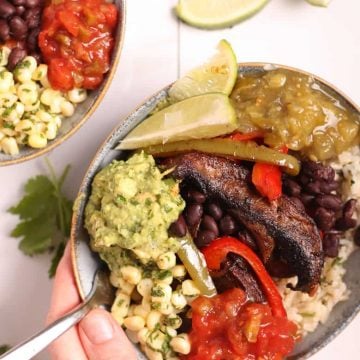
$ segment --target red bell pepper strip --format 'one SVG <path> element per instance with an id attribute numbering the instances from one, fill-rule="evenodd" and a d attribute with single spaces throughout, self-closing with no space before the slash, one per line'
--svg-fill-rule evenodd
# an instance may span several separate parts
<path id="1" fill-rule="evenodd" d="M 270 201 L 278 199 L 282 194 L 282 186 L 281 171 L 279 167 L 275 165 L 260 163 L 255 163 L 253 167 L 252 174 L 252 182 L 255 186 L 262 196 L 267 197 Z"/>
<path id="2" fill-rule="evenodd" d="M 259 131 L 255 131 L 247 133 L 242 133 L 236 132 L 232 134 L 230 134 L 227 138 L 238 141 L 247 141 L 257 139 L 262 139 L 264 136 L 263 132 Z"/>
<path id="3" fill-rule="evenodd" d="M 274 165 L 260 163 L 256 163 L 253 168 L 252 175 L 252 182 L 260 193 L 265 197 L 267 197 L 270 201 L 275 200 L 282 195 L 282 186 L 281 171 L 279 167 Z M 278 149 L 279 152 L 287 154 L 289 149 L 284 145 Z"/>
<path id="4" fill-rule="evenodd" d="M 229 237 L 223 237 L 213 240 L 211 244 L 201 250 L 206 260 L 207 266 L 210 270 L 216 270 L 220 269 L 220 264 L 226 258 L 227 253 L 232 252 L 242 256 L 249 264 L 257 276 L 261 284 L 270 306 L 272 310 L 272 315 L 279 317 L 287 317 L 286 311 L 283 305 L 282 299 L 275 284 L 265 268 L 262 262 L 252 250 L 244 244 L 235 238 Z"/>

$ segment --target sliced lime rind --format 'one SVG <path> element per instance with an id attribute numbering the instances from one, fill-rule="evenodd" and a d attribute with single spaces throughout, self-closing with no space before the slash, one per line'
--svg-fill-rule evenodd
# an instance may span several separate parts
<path id="1" fill-rule="evenodd" d="M 184 76 L 175 82 L 169 91 L 169 98 L 171 102 L 175 102 L 194 96 L 209 93 L 219 92 L 227 95 L 231 93 L 237 78 L 237 61 L 235 53 L 227 40 L 221 40 L 218 45 L 216 53 L 208 60 L 203 64 L 190 71 Z"/>
<path id="2" fill-rule="evenodd" d="M 176 12 L 179 18 L 190 25 L 200 28 L 207 29 L 216 29 L 229 27 L 246 19 L 252 16 L 263 8 L 269 0 L 200 0 L 179 0 L 178 4 L 176 8 Z"/>
<path id="3" fill-rule="evenodd" d="M 140 148 L 152 145 L 170 142 L 193 139 L 210 138 L 227 134 L 232 132 L 237 129 L 238 123 L 235 111 L 227 95 L 219 93 L 213 93 L 192 97 L 172 105 L 158 112 L 146 119 L 133 130 L 128 135 L 125 139 L 121 141 L 117 148 L 123 150 L 128 150 Z"/>
<path id="4" fill-rule="evenodd" d="M 324 7 L 327 7 L 331 0 L 305 0 L 312 5 Z"/>

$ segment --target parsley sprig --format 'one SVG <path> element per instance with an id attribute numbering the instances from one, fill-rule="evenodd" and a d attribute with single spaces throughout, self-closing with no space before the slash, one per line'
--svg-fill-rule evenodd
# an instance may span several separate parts
<path id="1" fill-rule="evenodd" d="M 1 345 L 0 348 L 0 355 L 1 355 L 8 351 L 9 349 L 10 351 L 10 346 L 6 345 Z"/>
<path id="2" fill-rule="evenodd" d="M 21 238 L 19 245 L 20 250 L 27 255 L 31 256 L 49 251 L 53 253 L 49 274 L 50 277 L 54 276 L 58 264 L 63 254 L 66 242 L 69 237 L 73 202 L 66 198 L 62 190 L 63 185 L 70 169 L 69 164 L 64 170 L 60 177 L 58 178 L 52 165 L 48 159 L 45 160 L 49 169 L 49 177 L 45 175 L 40 175 L 29 179 L 25 185 L 25 194 L 18 204 L 12 207 L 8 210 L 10 213 L 18 215 L 21 221 L 18 224 L 11 232 L 11 236 Z"/>

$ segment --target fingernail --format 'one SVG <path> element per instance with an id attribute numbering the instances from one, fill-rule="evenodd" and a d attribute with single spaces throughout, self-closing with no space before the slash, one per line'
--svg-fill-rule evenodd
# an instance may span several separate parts
<path id="1" fill-rule="evenodd" d="M 113 324 L 111 322 L 108 314 L 95 310 L 89 314 L 81 321 L 80 326 L 85 333 L 90 342 L 94 344 L 100 344 L 108 341 L 112 339 L 114 334 Z"/>

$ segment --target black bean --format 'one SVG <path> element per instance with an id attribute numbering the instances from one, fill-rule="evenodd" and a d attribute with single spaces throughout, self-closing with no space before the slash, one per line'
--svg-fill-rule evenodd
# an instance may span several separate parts
<path id="1" fill-rule="evenodd" d="M 298 178 L 300 183 L 304 186 L 308 184 L 310 182 L 310 178 L 306 175 L 303 173 L 302 172 L 299 176 L 299 178 Z"/>
<path id="2" fill-rule="evenodd" d="M 39 28 L 35 28 L 37 29 L 33 29 L 29 32 L 26 42 L 28 50 L 33 51 L 37 50 L 38 48 L 38 37 L 40 30 Z"/>
<path id="3" fill-rule="evenodd" d="M 194 190 L 189 193 L 190 198 L 196 203 L 201 204 L 205 202 L 206 198 L 205 194 L 202 193 L 198 191 L 194 191 Z"/>
<path id="4" fill-rule="evenodd" d="M 30 9 L 25 13 L 24 18 L 25 21 L 29 29 L 39 28 L 40 27 L 41 15 L 41 9 L 39 8 L 32 8 L 34 9 Z"/>
<path id="5" fill-rule="evenodd" d="M 320 181 L 316 180 L 316 181 L 309 182 L 305 187 L 306 191 L 310 193 L 311 194 L 319 194 L 321 193 L 321 189 L 320 188 L 321 184 Z"/>
<path id="6" fill-rule="evenodd" d="M 185 214 L 184 212 L 186 223 L 191 226 L 192 226 L 198 223 L 203 214 L 203 207 L 199 204 L 189 204 L 185 210 Z"/>
<path id="7" fill-rule="evenodd" d="M 25 0 L 25 5 L 27 8 L 31 8 L 40 7 L 41 3 L 41 0 Z"/>
<path id="8" fill-rule="evenodd" d="M 357 246 L 360 246 L 360 226 L 358 227 L 357 228 L 354 234 L 354 241 Z"/>
<path id="9" fill-rule="evenodd" d="M 340 234 L 336 233 L 328 232 L 330 233 L 325 233 L 322 241 L 323 245 L 323 249 L 325 256 L 334 258 L 338 256 L 339 250 L 339 246 Z"/>
<path id="10" fill-rule="evenodd" d="M 355 199 L 350 199 L 344 204 L 343 211 L 343 216 L 346 218 L 351 218 L 353 215 L 356 208 L 357 200 Z"/>
<path id="11" fill-rule="evenodd" d="M 298 207 L 298 209 L 302 210 L 306 210 L 305 209 L 303 202 L 297 197 L 293 197 L 295 196 L 291 197 L 290 196 L 291 201 Z"/>
<path id="12" fill-rule="evenodd" d="M 223 214 L 223 212 L 221 208 L 218 204 L 214 203 L 210 203 L 208 204 L 207 204 L 205 209 L 206 213 L 210 215 L 217 221 L 218 221 L 222 218 Z"/>
<path id="13" fill-rule="evenodd" d="M 342 201 L 339 197 L 339 196 L 331 194 L 326 194 L 324 195 L 317 195 L 315 199 L 315 202 L 321 207 L 322 207 L 336 211 L 341 209 L 342 205 Z"/>
<path id="14" fill-rule="evenodd" d="M 5 19 L 15 14 L 15 7 L 9 2 L 5 0 L 0 0 L 0 18 L 4 18 Z"/>
<path id="15" fill-rule="evenodd" d="M 306 193 L 302 193 L 300 197 L 302 202 L 305 206 L 310 206 L 313 201 L 315 197 L 313 195 Z"/>
<path id="16" fill-rule="evenodd" d="M 21 6 L 25 5 L 26 1 L 27 0 L 11 0 L 12 4 L 16 6 Z"/>
<path id="17" fill-rule="evenodd" d="M 214 218 L 208 215 L 204 215 L 201 223 L 201 227 L 206 230 L 208 230 L 214 233 L 216 237 L 219 235 L 219 231 L 218 226 Z"/>
<path id="18" fill-rule="evenodd" d="M 16 40 L 21 40 L 25 38 L 28 30 L 28 28 L 25 21 L 20 17 L 18 16 L 14 16 L 9 22 L 9 23 L 11 34 Z"/>
<path id="19" fill-rule="evenodd" d="M 26 9 L 24 6 L 20 5 L 21 6 L 16 6 L 16 15 L 21 16 L 25 13 Z"/>
<path id="20" fill-rule="evenodd" d="M 208 230 L 200 230 L 195 240 L 195 244 L 200 248 L 206 246 L 210 244 L 212 240 L 214 240 L 217 236 L 212 232 Z"/>
<path id="21" fill-rule="evenodd" d="M 258 250 L 257 244 L 256 242 L 250 234 L 245 230 L 242 230 L 238 232 L 237 236 L 241 242 L 242 242 L 253 250 L 256 251 Z"/>
<path id="22" fill-rule="evenodd" d="M 7 66 L 8 70 L 12 71 L 16 67 L 17 63 L 24 59 L 26 55 L 26 51 L 25 50 L 18 47 L 14 48 L 13 48 L 9 56 Z"/>
<path id="23" fill-rule="evenodd" d="M 3 42 L 7 41 L 10 37 L 10 30 L 8 25 L 6 21 L 2 19 L 0 19 L 0 41 Z"/>
<path id="24" fill-rule="evenodd" d="M 236 223 L 233 218 L 229 215 L 225 215 L 220 221 L 219 226 L 221 234 L 226 235 L 231 235 L 235 233 L 237 231 L 238 227 Z"/>
<path id="25" fill-rule="evenodd" d="M 355 227 L 357 223 L 357 221 L 356 220 L 351 218 L 342 217 L 338 219 L 337 218 L 336 224 L 335 226 L 337 230 L 344 231 L 348 230 Z"/>
<path id="26" fill-rule="evenodd" d="M 314 215 L 314 219 L 319 228 L 320 229 L 324 231 L 328 231 L 332 229 L 336 221 L 335 214 L 332 210 L 326 209 L 322 207 L 318 207 L 320 208 L 317 208 Z"/>
<path id="27" fill-rule="evenodd" d="M 320 189 L 322 193 L 329 194 L 333 191 L 338 189 L 339 185 L 339 183 L 335 180 L 331 181 L 320 181 Z"/>
<path id="28" fill-rule="evenodd" d="M 169 234 L 172 236 L 178 237 L 182 237 L 186 235 L 187 229 L 185 221 L 183 216 L 181 214 L 178 219 L 173 223 L 170 225 L 169 230 Z"/>
<path id="29" fill-rule="evenodd" d="M 291 179 L 287 178 L 286 178 L 283 183 L 285 193 L 289 195 L 290 196 L 299 196 L 301 192 L 301 186 L 295 181 Z"/>
<path id="30" fill-rule="evenodd" d="M 320 163 L 321 162 L 316 162 L 308 160 L 302 162 L 302 171 L 303 173 L 311 178 L 316 179 L 320 179 L 328 181 L 330 181 L 334 180 L 335 174 L 335 173 L 334 169 L 329 166 L 325 166 Z"/>

